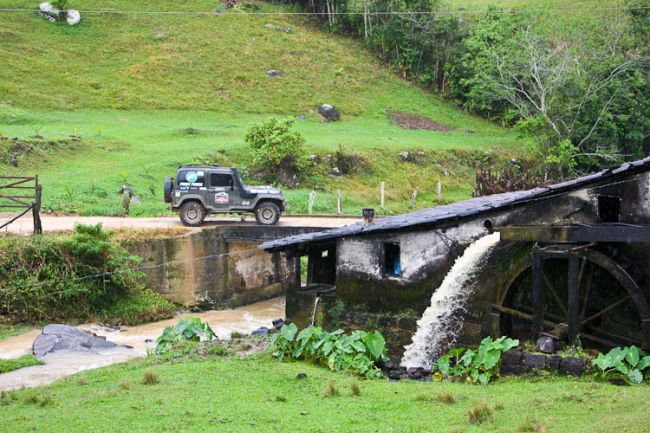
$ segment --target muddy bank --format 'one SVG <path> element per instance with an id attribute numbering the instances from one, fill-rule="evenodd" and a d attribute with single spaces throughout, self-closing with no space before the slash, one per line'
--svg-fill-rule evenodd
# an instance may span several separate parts
<path id="1" fill-rule="evenodd" d="M 262 326 L 272 328 L 272 320 L 284 317 L 284 298 L 276 298 L 234 309 L 208 311 L 201 313 L 185 314 L 179 315 L 172 319 L 137 326 L 125 327 L 116 330 L 95 324 L 80 324 L 79 328 L 91 331 L 100 336 L 104 336 L 110 341 L 123 346 L 130 346 L 134 348 L 118 347 L 91 353 L 82 353 L 67 351 L 62 351 L 48 354 L 43 357 L 44 365 L 29 367 L 0 375 L 0 391 L 28 387 L 34 387 L 49 384 L 60 378 L 66 377 L 82 371 L 97 368 L 132 359 L 146 356 L 147 352 L 155 347 L 155 339 L 161 334 L 164 327 L 176 324 L 183 317 L 199 317 L 203 321 L 208 322 L 220 339 L 228 339 L 233 332 L 248 333 Z M 34 339 L 40 334 L 40 329 L 0 341 L 0 358 L 14 358 L 31 352 Z"/>

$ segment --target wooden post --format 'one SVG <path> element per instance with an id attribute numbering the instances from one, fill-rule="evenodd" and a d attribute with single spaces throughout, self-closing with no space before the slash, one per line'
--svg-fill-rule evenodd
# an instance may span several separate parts
<path id="1" fill-rule="evenodd" d="M 536 247 L 533 248 L 532 267 L 532 301 L 533 305 L 532 336 L 534 340 L 538 339 L 543 328 L 543 310 L 544 306 L 543 287 L 543 266 L 542 255 L 538 252 Z"/>
<path id="2" fill-rule="evenodd" d="M 339 215 L 343 213 L 342 202 L 342 195 L 340 190 L 337 190 L 337 212 Z"/>
<path id="3" fill-rule="evenodd" d="M 383 211 L 385 207 L 385 182 L 381 182 L 380 185 L 380 206 Z"/>
<path id="4" fill-rule="evenodd" d="M 316 192 L 315 191 L 311 191 L 309 195 L 308 204 L 308 214 L 313 214 L 313 208 L 316 196 Z"/>
<path id="5" fill-rule="evenodd" d="M 436 190 L 437 200 L 440 201 L 442 197 L 442 181 L 439 179 L 437 183 Z"/>
<path id="6" fill-rule="evenodd" d="M 409 208 L 413 208 L 415 205 L 418 192 L 418 189 L 415 189 L 412 194 L 411 198 L 409 201 L 408 206 Z"/>
<path id="7" fill-rule="evenodd" d="M 34 234 L 42 234 L 42 225 L 40 217 L 41 202 L 42 192 L 42 186 L 38 182 L 38 176 L 35 176 L 35 200 L 32 206 L 33 219 L 34 225 Z"/>
<path id="8" fill-rule="evenodd" d="M 579 257 L 574 254 L 569 254 L 568 259 L 568 309 L 567 313 L 568 317 L 568 341 L 571 346 L 575 345 L 578 329 L 578 283 Z"/>

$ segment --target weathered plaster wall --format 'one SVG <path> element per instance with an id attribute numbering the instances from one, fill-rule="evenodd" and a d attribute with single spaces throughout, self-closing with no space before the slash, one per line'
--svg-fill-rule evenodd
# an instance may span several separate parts
<path id="1" fill-rule="evenodd" d="M 145 266 L 150 265 L 151 269 L 145 270 L 146 286 L 175 302 L 189 307 L 220 308 L 239 306 L 282 295 L 292 283 L 294 276 L 293 262 L 279 253 L 269 254 L 256 248 L 261 241 L 294 235 L 314 230 L 313 228 L 290 227 L 274 227 L 263 230 L 258 226 L 247 225 L 210 228 L 184 236 L 167 239 L 146 240 L 126 247 L 133 253 L 143 258 Z"/>

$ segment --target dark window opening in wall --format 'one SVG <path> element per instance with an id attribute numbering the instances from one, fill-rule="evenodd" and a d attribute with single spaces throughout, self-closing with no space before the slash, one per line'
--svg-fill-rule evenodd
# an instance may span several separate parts
<path id="1" fill-rule="evenodd" d="M 336 259 L 335 246 L 333 245 L 322 249 L 315 249 L 309 252 L 307 281 L 307 285 L 315 284 L 324 285 L 335 285 L 336 279 Z"/>
<path id="2" fill-rule="evenodd" d="M 615 196 L 597 195 L 598 205 L 598 214 L 601 222 L 620 222 L 620 198 Z"/>
<path id="3" fill-rule="evenodd" d="M 384 243 L 384 275 L 401 275 L 400 250 L 400 245 L 397 243 Z"/>

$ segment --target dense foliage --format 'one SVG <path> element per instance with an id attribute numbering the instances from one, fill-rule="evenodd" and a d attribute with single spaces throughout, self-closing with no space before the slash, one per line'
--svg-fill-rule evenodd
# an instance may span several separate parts
<path id="1" fill-rule="evenodd" d="M 363 38 L 369 47 L 400 74 L 456 101 L 467 110 L 518 128 L 521 133 L 536 138 L 535 151 L 544 163 L 540 171 L 546 176 L 567 176 L 577 169 L 587 170 L 646 155 L 650 150 L 650 82 L 648 78 L 650 27 L 647 23 L 650 0 L 631 0 L 619 11 L 567 16 L 551 6 L 536 5 L 535 10 L 489 8 L 484 15 L 449 14 L 446 5 L 439 0 L 404 0 L 396 3 L 383 0 L 298 0 L 304 9 L 320 12 L 333 30 Z M 354 15 L 336 14 L 354 11 Z M 399 14 L 385 14 L 376 12 L 395 12 Z"/>
<path id="2" fill-rule="evenodd" d="M 167 352 L 176 345 L 183 342 L 194 342 L 211 341 L 216 335 L 208 323 L 203 323 L 199 318 L 193 317 L 181 320 L 174 326 L 168 326 L 164 328 L 162 335 L 157 338 L 156 354 L 163 354 Z"/>
<path id="3" fill-rule="evenodd" d="M 286 357 L 294 359 L 303 359 L 328 366 L 333 371 L 349 370 L 369 378 L 382 378 L 382 373 L 376 366 L 376 362 L 386 358 L 385 340 L 379 331 L 367 332 L 357 330 L 348 335 L 341 329 L 331 332 L 324 331 L 320 327 L 312 326 L 305 328 L 299 332 L 295 324 L 284 325 L 273 341 L 275 348 L 273 355 L 282 360 Z"/>
<path id="4" fill-rule="evenodd" d="M 150 301 L 155 302 L 156 318 L 170 317 L 174 309 L 171 304 L 143 287 L 141 279 L 142 275 L 137 269 L 141 260 L 110 239 L 110 233 L 102 230 L 101 225 L 91 226 L 77 225 L 72 236 L 47 235 L 28 237 L 10 237 L 0 238 L 0 314 L 6 321 L 35 322 L 46 320 L 88 319 L 98 316 L 112 321 L 111 310 L 118 302 L 136 298 L 147 304 L 140 308 L 149 314 Z M 130 323 L 139 323 L 138 318 L 132 315 Z"/>
<path id="5" fill-rule="evenodd" d="M 626 347 L 622 348 L 618 347 L 612 349 L 606 354 L 600 353 L 596 359 L 592 360 L 592 364 L 596 369 L 596 377 L 601 380 L 621 379 L 630 384 L 639 384 L 645 379 L 650 381 L 650 355 L 646 355 L 642 350 L 635 346 Z"/>
<path id="6" fill-rule="evenodd" d="M 440 380 L 445 377 L 455 378 L 460 377 L 465 377 L 465 380 L 477 383 L 486 384 L 499 374 L 501 357 L 502 353 L 507 351 L 519 344 L 519 340 L 503 337 L 494 340 L 490 337 L 486 337 L 481 342 L 477 350 L 466 349 L 461 347 L 453 349 L 447 354 L 440 357 L 434 366 L 434 378 Z"/>

